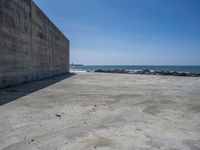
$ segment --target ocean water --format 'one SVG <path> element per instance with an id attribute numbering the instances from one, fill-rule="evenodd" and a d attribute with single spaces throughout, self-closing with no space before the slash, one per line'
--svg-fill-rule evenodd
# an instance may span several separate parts
<path id="1" fill-rule="evenodd" d="M 93 66 L 71 66 L 70 69 L 71 72 L 85 72 L 89 71 L 92 72 L 99 69 L 107 70 L 122 69 L 129 71 L 139 71 L 144 70 L 159 71 L 168 71 L 185 72 L 196 73 L 200 73 L 200 66 L 153 66 L 131 65 L 106 65 L 99 66 L 101 65 L 95 66 L 95 65 Z"/>

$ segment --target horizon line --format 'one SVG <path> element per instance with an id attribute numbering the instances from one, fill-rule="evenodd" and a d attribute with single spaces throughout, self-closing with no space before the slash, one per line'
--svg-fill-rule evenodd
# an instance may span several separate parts
<path id="1" fill-rule="evenodd" d="M 178 66 L 182 67 L 180 66 L 187 67 L 200 67 L 200 65 L 146 65 L 144 64 L 145 65 L 141 65 L 135 64 L 137 65 L 133 64 L 135 65 L 125 64 L 105 64 L 107 65 L 103 64 L 90 64 L 76 63 L 72 63 L 75 64 L 80 64 L 86 66 Z M 70 65 L 72 64 L 71 62 Z"/>

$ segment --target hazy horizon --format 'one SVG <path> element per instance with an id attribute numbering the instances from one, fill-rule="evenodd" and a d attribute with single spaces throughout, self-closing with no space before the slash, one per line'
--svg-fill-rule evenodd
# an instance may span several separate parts
<path id="1" fill-rule="evenodd" d="M 174 64 L 176 65 L 172 64 L 116 64 L 118 63 L 114 64 L 87 64 L 86 62 L 86 64 L 79 62 L 81 63 L 77 62 L 74 62 L 70 61 L 70 66 L 72 64 L 77 65 L 81 64 L 79 65 L 92 66 L 189 66 L 196 67 L 194 66 L 200 67 L 200 65 L 196 64 L 198 65 L 194 65 L 192 64 L 193 65 L 181 64 Z"/>
<path id="2" fill-rule="evenodd" d="M 118 0 L 87 0 L 83 1 L 79 0 L 59 0 L 59 2 L 54 0 L 43 1 L 39 0 L 34 0 L 36 3 L 54 23 L 66 36 L 70 41 L 71 47 L 70 54 L 71 63 L 90 65 L 153 65 L 196 66 L 200 66 L 200 16 L 200 0 L 140 0 L 126 0 L 122 1 Z"/>

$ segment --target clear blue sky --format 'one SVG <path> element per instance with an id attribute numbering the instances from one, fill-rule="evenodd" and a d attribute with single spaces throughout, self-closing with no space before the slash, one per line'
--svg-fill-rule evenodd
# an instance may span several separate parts
<path id="1" fill-rule="evenodd" d="M 67 36 L 71 43 L 71 62 L 92 65 L 157 65 L 200 65 L 200 0 L 34 0 L 45 13 L 63 33 Z"/>

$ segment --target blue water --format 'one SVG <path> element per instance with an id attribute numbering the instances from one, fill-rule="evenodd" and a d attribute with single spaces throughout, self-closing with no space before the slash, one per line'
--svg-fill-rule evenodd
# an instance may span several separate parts
<path id="1" fill-rule="evenodd" d="M 133 71 L 146 70 L 146 69 L 154 71 L 172 71 L 183 72 L 200 73 L 200 66 L 147 66 L 131 65 L 132 66 L 128 65 L 108 65 L 104 66 L 71 66 L 70 69 L 71 72 L 86 71 L 90 71 L 92 72 L 98 69 L 110 70 L 117 69 L 124 69 L 128 71 Z"/>

